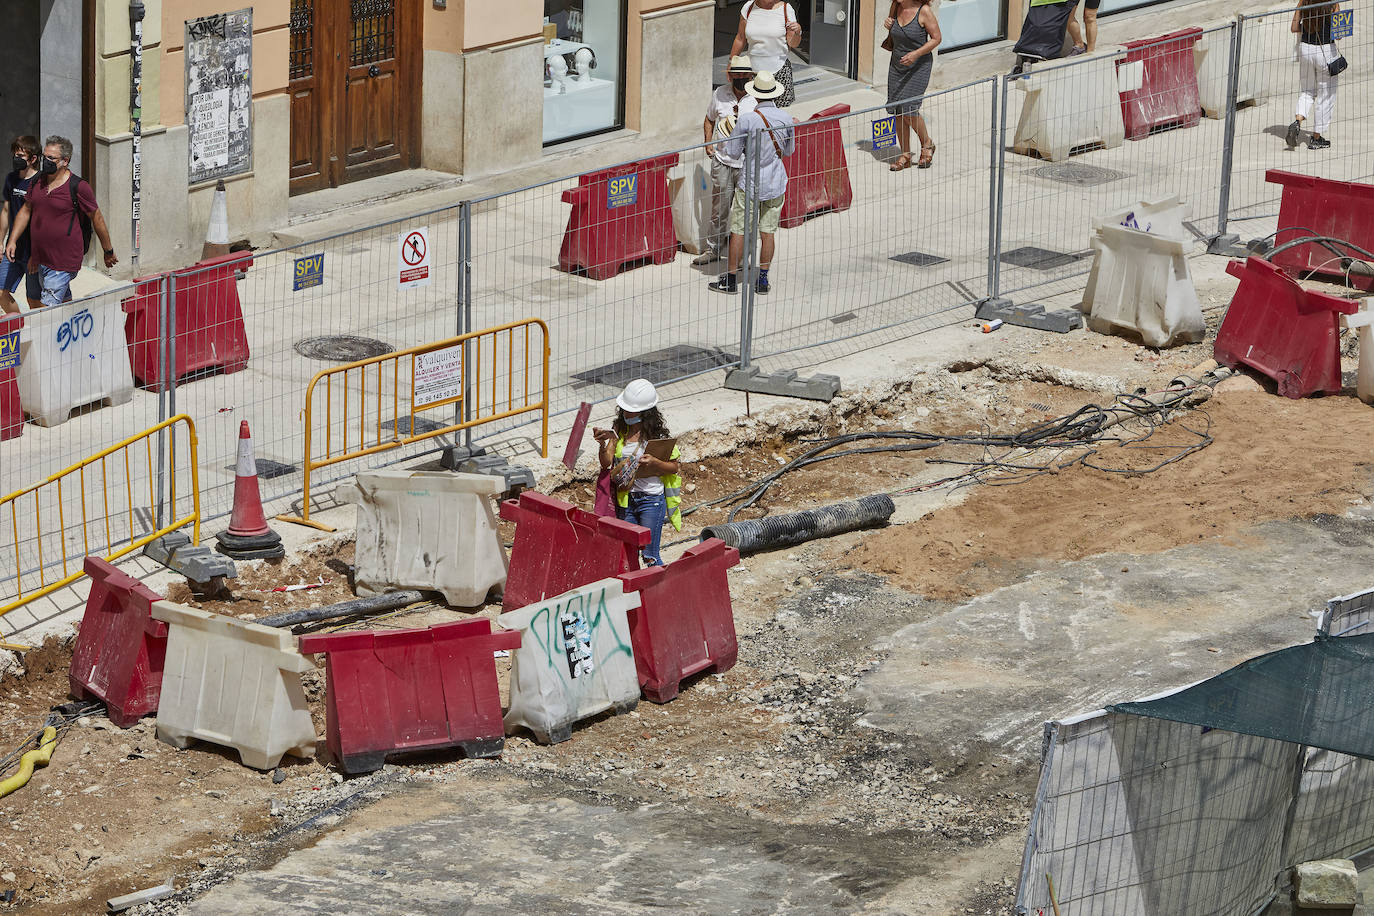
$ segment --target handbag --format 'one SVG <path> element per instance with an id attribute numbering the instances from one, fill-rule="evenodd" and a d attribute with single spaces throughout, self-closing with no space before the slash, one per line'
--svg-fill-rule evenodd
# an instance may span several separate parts
<path id="1" fill-rule="evenodd" d="M 1328 59 L 1326 62 L 1329 75 L 1335 77 L 1348 68 L 1348 62 L 1336 47 L 1335 42 L 1331 41 L 1331 47 L 1336 49 L 1338 55 L 1333 59 Z"/>
<path id="2" fill-rule="evenodd" d="M 882 49 L 889 52 L 893 51 L 895 46 L 893 40 L 890 29 L 888 34 L 881 44 Z M 889 18 L 895 19 L 897 11 L 898 3 L 894 0 L 890 6 Z"/>
<path id="3" fill-rule="evenodd" d="M 616 513 L 612 488 L 610 470 L 604 470 L 599 473 L 596 487 L 593 510 L 595 515 L 603 517 L 614 517 Z"/>

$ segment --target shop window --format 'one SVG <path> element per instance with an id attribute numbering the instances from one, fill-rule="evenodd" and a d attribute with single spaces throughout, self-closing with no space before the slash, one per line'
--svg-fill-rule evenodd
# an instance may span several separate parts
<path id="1" fill-rule="evenodd" d="M 1006 34 L 1003 26 L 1004 18 L 1005 0 L 958 0 L 958 2 L 940 4 L 938 15 L 942 37 L 941 51 L 947 51 L 998 40 Z"/>
<path id="2" fill-rule="evenodd" d="M 544 75 L 543 143 L 548 144 L 590 135 L 623 126 L 623 108 L 625 17 L 624 0 L 545 0 L 544 39 Z"/>

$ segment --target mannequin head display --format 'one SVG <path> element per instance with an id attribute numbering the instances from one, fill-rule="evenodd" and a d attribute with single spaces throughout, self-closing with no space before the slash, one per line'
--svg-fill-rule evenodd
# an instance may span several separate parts
<path id="1" fill-rule="evenodd" d="M 551 81 L 551 87 L 561 94 L 566 93 L 568 70 L 567 63 L 563 55 L 556 53 L 549 61 L 548 65 Z"/>
<path id="2" fill-rule="evenodd" d="M 596 66 L 595 54 L 590 48 L 582 47 L 575 52 L 574 59 L 575 68 L 580 82 L 588 82 L 592 79 L 591 72 Z"/>

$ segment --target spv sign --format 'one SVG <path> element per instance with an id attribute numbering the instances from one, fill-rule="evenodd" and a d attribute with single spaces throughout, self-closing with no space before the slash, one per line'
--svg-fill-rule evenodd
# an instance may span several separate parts
<path id="1" fill-rule="evenodd" d="M 0 370 L 14 368 L 19 365 L 20 330 L 14 330 L 0 336 Z"/>
<path id="2" fill-rule="evenodd" d="M 608 209 L 632 205 L 637 202 L 638 174 L 631 174 L 608 179 L 607 204 Z"/>

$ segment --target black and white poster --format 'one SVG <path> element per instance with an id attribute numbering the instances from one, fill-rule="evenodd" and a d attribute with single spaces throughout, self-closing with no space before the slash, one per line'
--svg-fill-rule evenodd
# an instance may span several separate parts
<path id="1" fill-rule="evenodd" d="M 189 144 L 188 180 L 191 185 L 248 172 L 252 167 L 251 68 L 252 46 L 252 12 L 252 8 L 185 21 L 186 106 L 185 113 Z"/>

